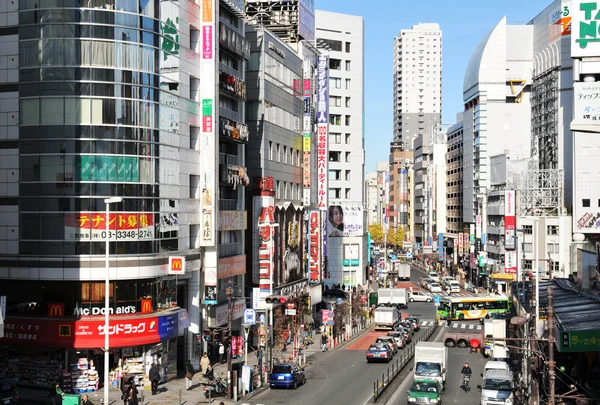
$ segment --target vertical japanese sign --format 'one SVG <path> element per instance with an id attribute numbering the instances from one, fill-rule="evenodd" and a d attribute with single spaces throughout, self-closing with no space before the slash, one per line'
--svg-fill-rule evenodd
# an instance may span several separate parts
<path id="1" fill-rule="evenodd" d="M 274 246 L 275 220 L 274 216 L 275 208 L 275 200 L 273 196 L 253 196 L 253 222 L 257 230 L 253 241 L 255 256 L 254 262 L 257 269 L 257 277 L 252 278 L 257 279 L 261 296 L 265 296 L 272 293 L 273 272 L 274 264 L 273 258 L 275 249 Z"/>
<path id="2" fill-rule="evenodd" d="M 438 260 L 441 262 L 445 261 L 444 260 L 444 235 L 441 233 L 439 233 L 438 236 Z"/>
<path id="3" fill-rule="evenodd" d="M 517 272 L 517 254 L 516 250 L 511 250 L 513 251 L 505 251 L 504 258 L 505 258 L 505 262 L 504 266 L 505 270 L 505 273 L 510 274 L 516 274 Z"/>
<path id="4" fill-rule="evenodd" d="M 204 297 L 204 301 L 206 305 L 217 305 L 217 292 L 218 288 L 217 285 L 218 281 L 217 274 L 217 269 L 213 267 L 208 267 L 204 269 L 205 275 L 204 285 L 205 285 Z"/>
<path id="5" fill-rule="evenodd" d="M 214 34 L 215 30 L 215 5 L 215 0 L 202 0 L 201 6 L 202 22 L 201 33 L 202 37 L 200 69 L 202 79 L 200 85 L 201 100 L 200 113 L 202 117 L 200 150 L 202 151 L 201 168 L 201 188 L 202 188 L 200 213 L 201 231 L 200 246 L 215 246 L 216 215 L 215 200 L 216 178 L 218 171 L 216 164 L 216 152 L 217 144 L 215 138 L 215 119 L 216 113 L 215 90 L 216 76 L 217 78 L 215 55 L 216 55 Z"/>
<path id="6" fill-rule="evenodd" d="M 481 215 L 477 215 L 476 218 L 475 230 L 475 234 L 476 238 L 481 238 L 482 232 L 482 217 Z"/>
<path id="7" fill-rule="evenodd" d="M 328 111 L 328 56 L 323 55 L 319 55 L 318 60 L 317 73 L 318 77 L 317 98 L 317 194 L 317 206 L 322 210 L 327 210 L 328 206 Z"/>
<path id="8" fill-rule="evenodd" d="M 308 212 L 308 257 L 309 255 L 308 265 L 309 281 L 314 282 L 319 282 L 321 278 L 322 259 L 321 256 L 321 244 L 323 239 L 321 233 L 322 229 L 321 224 L 321 211 L 317 210 L 312 210 Z"/>
<path id="9" fill-rule="evenodd" d="M 304 206 L 310 206 L 310 162 L 311 158 L 310 151 L 311 147 L 312 121 L 311 111 L 312 101 L 311 80 L 313 67 L 309 60 L 304 62 L 303 101 L 304 99 L 303 131 L 303 202 Z"/>
<path id="10" fill-rule="evenodd" d="M 505 230 L 505 250 L 516 250 L 515 241 L 516 224 L 515 201 L 515 194 L 514 190 L 505 190 L 505 210 L 504 214 Z"/>
<path id="11" fill-rule="evenodd" d="M 458 236 L 458 254 L 461 255 L 463 254 L 463 245 L 464 247 L 463 240 L 463 233 L 459 233 Z"/>

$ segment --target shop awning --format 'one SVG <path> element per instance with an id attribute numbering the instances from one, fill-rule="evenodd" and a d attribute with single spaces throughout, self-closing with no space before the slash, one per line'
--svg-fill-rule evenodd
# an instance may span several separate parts
<path id="1" fill-rule="evenodd" d="M 504 280 L 514 280 L 514 276 L 513 274 L 499 273 L 494 273 L 489 276 L 493 279 Z"/>

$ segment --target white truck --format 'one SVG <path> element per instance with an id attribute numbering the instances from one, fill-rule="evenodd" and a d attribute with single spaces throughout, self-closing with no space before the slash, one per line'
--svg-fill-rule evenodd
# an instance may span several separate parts
<path id="1" fill-rule="evenodd" d="M 484 322 L 484 355 L 489 357 L 492 359 L 496 359 L 503 360 L 508 358 L 509 356 L 506 339 L 506 320 L 502 319 L 485 319 Z"/>
<path id="2" fill-rule="evenodd" d="M 485 372 L 483 376 L 483 384 L 476 387 L 481 390 L 481 405 L 512 405 L 513 401 L 514 386 L 513 379 L 513 372 L 509 370 L 495 369 L 490 369 Z"/>
<path id="3" fill-rule="evenodd" d="M 410 265 L 406 263 L 399 263 L 397 266 L 398 275 L 398 279 L 401 280 L 410 280 L 411 270 Z"/>
<path id="4" fill-rule="evenodd" d="M 408 292 L 406 288 L 379 288 L 378 291 L 378 306 L 396 307 L 399 305 L 406 306 L 408 302 Z"/>
<path id="5" fill-rule="evenodd" d="M 417 343 L 415 347 L 414 358 L 414 365 L 413 369 L 414 379 L 420 379 L 427 378 L 436 380 L 444 387 L 446 381 L 448 360 L 448 348 L 441 342 L 426 342 L 422 341 Z"/>
<path id="6" fill-rule="evenodd" d="M 398 311 L 394 308 L 379 307 L 375 309 L 374 315 L 375 327 L 376 330 L 389 329 L 393 330 L 398 324 L 399 320 L 399 315 Z"/>
<path id="7" fill-rule="evenodd" d="M 449 280 L 448 287 L 449 285 L 448 291 L 451 293 L 460 293 L 460 284 L 458 281 L 454 280 L 450 281 Z"/>

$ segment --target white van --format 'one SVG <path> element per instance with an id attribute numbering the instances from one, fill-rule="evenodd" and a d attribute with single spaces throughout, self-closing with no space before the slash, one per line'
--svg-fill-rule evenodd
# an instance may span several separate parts
<path id="1" fill-rule="evenodd" d="M 449 292 L 454 293 L 460 293 L 460 283 L 457 281 L 455 280 L 448 282 L 449 286 Z"/>
<path id="2" fill-rule="evenodd" d="M 484 374 L 489 370 L 493 369 L 498 370 L 509 370 L 509 364 L 503 361 L 488 361 L 485 365 L 484 370 Z"/>

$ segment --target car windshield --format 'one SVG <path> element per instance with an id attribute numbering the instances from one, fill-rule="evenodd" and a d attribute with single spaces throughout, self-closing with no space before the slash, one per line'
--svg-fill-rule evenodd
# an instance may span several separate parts
<path id="1" fill-rule="evenodd" d="M 421 376 L 430 376 L 437 377 L 441 375 L 441 371 L 440 364 L 436 363 L 426 362 L 418 362 L 416 368 L 416 375 Z"/>
<path id="2" fill-rule="evenodd" d="M 486 378 L 488 379 L 484 379 L 483 389 L 490 390 L 509 391 L 512 389 L 512 385 L 510 381 L 508 380 L 500 379 Z"/>
<path id="3" fill-rule="evenodd" d="M 440 287 L 440 284 L 436 283 L 431 283 L 431 287 Z"/>
<path id="4" fill-rule="evenodd" d="M 273 368 L 273 373 L 276 374 L 291 374 L 291 366 L 289 365 L 274 365 Z"/>
<path id="5" fill-rule="evenodd" d="M 424 382 L 416 381 L 418 382 L 414 382 L 410 390 L 414 392 L 420 392 L 437 393 L 438 389 L 437 385 L 433 382 Z"/>

